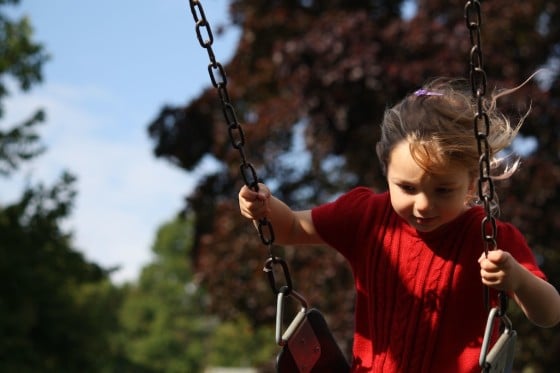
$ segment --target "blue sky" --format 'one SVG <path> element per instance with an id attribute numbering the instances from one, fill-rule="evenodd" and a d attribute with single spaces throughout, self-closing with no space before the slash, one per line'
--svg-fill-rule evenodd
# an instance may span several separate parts
<path id="1" fill-rule="evenodd" d="M 34 27 L 34 39 L 42 43 L 52 58 L 44 67 L 44 82 L 23 95 L 13 87 L 11 96 L 4 102 L 6 111 L 0 123 L 3 129 L 24 118 L 37 108 L 45 108 L 47 120 L 40 130 L 47 152 L 22 170 L 16 177 L 0 180 L 0 204 L 8 202 L 19 195 L 27 180 L 52 184 L 64 169 L 78 176 L 78 195 L 74 211 L 65 225 L 73 232 L 75 245 L 90 259 L 105 267 L 122 266 L 112 277 L 118 282 L 135 280 L 142 266 L 151 260 L 151 248 L 158 226 L 172 218 L 183 204 L 184 197 L 193 189 L 196 178 L 205 167 L 189 175 L 165 161 L 154 159 L 146 128 L 164 104 L 185 105 L 210 84 L 207 69 L 208 57 L 197 41 L 188 0 L 23 0 L 8 13 L 13 16 L 28 15 Z M 227 22 L 227 0 L 207 0 L 202 2 L 207 17 L 215 26 Z M 237 30 L 231 30 L 213 43 L 218 58 L 224 64 L 229 59 L 237 41 Z"/>

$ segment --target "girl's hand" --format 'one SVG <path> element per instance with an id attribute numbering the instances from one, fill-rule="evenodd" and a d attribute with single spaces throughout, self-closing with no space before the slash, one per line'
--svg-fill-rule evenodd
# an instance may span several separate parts
<path id="1" fill-rule="evenodd" d="M 497 290 L 509 292 L 515 292 L 519 285 L 518 284 L 519 280 L 518 271 L 519 263 L 508 252 L 501 250 L 493 250 L 488 252 L 487 256 L 483 253 L 479 259 L 481 278 L 483 284 Z"/>
<path id="2" fill-rule="evenodd" d="M 259 184 L 259 191 L 255 192 L 246 186 L 242 187 L 238 195 L 239 199 L 240 212 L 244 217 L 255 220 L 266 218 L 270 211 L 269 202 L 271 195 L 270 190 L 263 184 Z"/>

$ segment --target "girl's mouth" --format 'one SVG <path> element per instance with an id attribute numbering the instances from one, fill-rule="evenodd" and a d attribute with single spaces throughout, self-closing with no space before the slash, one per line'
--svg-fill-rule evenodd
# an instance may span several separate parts
<path id="1" fill-rule="evenodd" d="M 425 218 L 417 217 L 415 217 L 413 218 L 416 224 L 423 226 L 428 225 L 434 222 L 436 219 L 435 217 Z"/>

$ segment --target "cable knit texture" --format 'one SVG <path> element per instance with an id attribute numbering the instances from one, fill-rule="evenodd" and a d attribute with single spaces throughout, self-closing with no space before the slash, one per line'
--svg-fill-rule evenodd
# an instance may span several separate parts
<path id="1" fill-rule="evenodd" d="M 315 208 L 312 212 L 314 225 L 323 239 L 347 258 L 353 271 L 356 290 L 356 309 L 352 372 L 409 372 L 417 373 L 480 372 L 478 360 L 486 319 L 488 314 L 483 305 L 482 288 L 478 259 L 483 250 L 480 224 L 485 212 L 479 207 L 471 208 L 453 221 L 431 232 L 425 233 L 418 232 L 397 215 L 391 207 L 389 193 L 375 194 L 369 189 L 361 187 L 349 192 L 333 202 Z M 515 258 L 537 276 L 544 278 L 535 261 L 533 255 L 518 230 L 509 224 L 498 222 L 498 247 L 510 252 Z"/>

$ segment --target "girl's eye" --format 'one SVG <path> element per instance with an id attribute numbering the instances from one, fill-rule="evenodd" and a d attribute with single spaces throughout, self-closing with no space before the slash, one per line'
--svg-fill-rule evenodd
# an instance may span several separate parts
<path id="1" fill-rule="evenodd" d="M 415 189 L 413 186 L 404 184 L 400 184 L 398 185 L 400 189 L 407 193 L 412 193 L 416 190 Z"/>
<path id="2" fill-rule="evenodd" d="M 440 187 L 442 188 L 437 188 L 436 192 L 437 191 L 440 194 L 448 194 L 453 192 L 453 190 L 452 188 Z"/>

